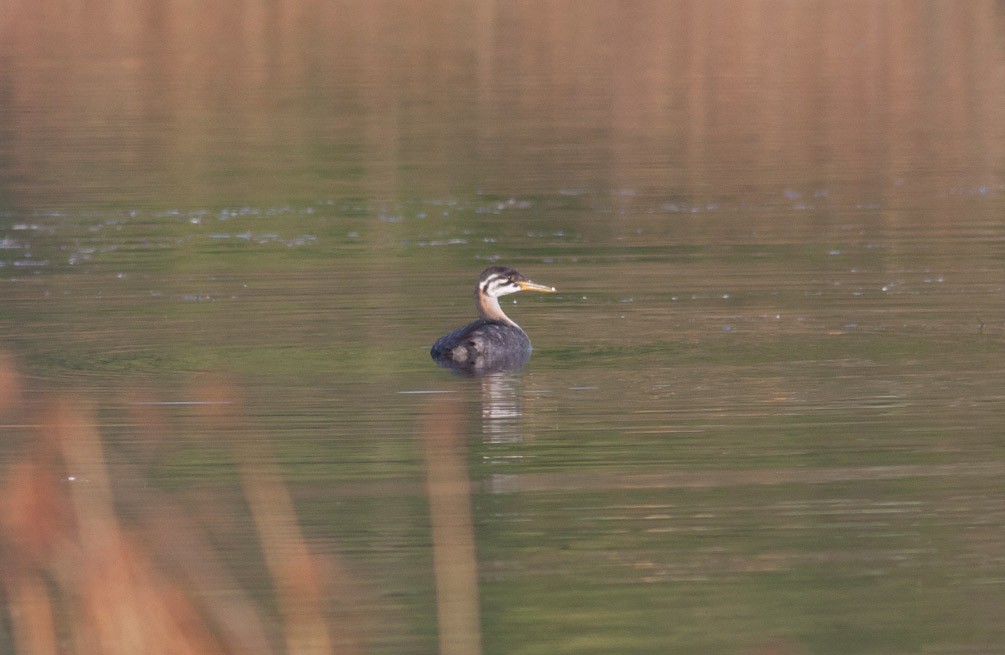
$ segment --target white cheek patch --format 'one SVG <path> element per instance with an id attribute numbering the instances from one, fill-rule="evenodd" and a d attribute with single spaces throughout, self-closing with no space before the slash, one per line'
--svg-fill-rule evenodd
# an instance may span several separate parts
<path id="1" fill-rule="evenodd" d="M 483 286 L 483 291 L 488 295 L 496 297 L 519 291 L 519 287 L 507 280 L 492 280 Z"/>

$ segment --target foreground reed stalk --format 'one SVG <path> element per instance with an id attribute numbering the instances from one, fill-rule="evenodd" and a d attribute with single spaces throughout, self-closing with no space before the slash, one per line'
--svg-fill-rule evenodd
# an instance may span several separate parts
<path id="1" fill-rule="evenodd" d="M 427 475 L 427 490 L 430 508 L 439 631 L 440 655 L 478 655 L 481 651 L 480 619 L 474 530 L 471 515 L 470 489 L 459 407 L 456 401 L 443 399 L 433 402 L 427 412 L 424 427 L 425 458 Z"/>
<path id="2" fill-rule="evenodd" d="M 23 407 L 21 383 L 9 357 L 0 351 L 0 420 L 6 428 L 33 432 L 20 453 L 11 446 L 12 460 L 0 478 L 0 587 L 6 600 L 14 650 L 18 655 L 90 654 L 111 655 L 206 655 L 236 653 L 244 655 L 362 653 L 355 627 L 331 624 L 327 599 L 357 592 L 337 562 L 324 564 L 307 549 L 295 514 L 293 502 L 264 436 L 234 449 L 233 455 L 272 583 L 280 618 L 278 623 L 240 590 L 187 512 L 168 497 L 144 486 L 123 494 L 119 489 L 144 476 L 126 463 L 110 464 L 91 409 L 81 400 L 66 394 L 37 404 L 33 411 Z M 226 384 L 202 389 L 211 406 L 230 406 L 229 414 L 209 416 L 209 420 L 237 421 L 236 404 Z M 119 515 L 118 506 L 133 503 L 135 518 L 127 524 Z"/>

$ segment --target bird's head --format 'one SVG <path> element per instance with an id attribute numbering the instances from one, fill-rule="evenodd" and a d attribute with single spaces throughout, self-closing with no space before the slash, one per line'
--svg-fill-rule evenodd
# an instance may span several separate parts
<path id="1" fill-rule="evenodd" d="M 491 298 L 497 298 L 501 296 L 521 291 L 533 291 L 547 293 L 553 293 L 557 291 L 554 287 L 538 284 L 528 279 L 514 269 L 503 266 L 492 266 L 483 271 L 478 284 L 478 288 L 480 293 Z"/>

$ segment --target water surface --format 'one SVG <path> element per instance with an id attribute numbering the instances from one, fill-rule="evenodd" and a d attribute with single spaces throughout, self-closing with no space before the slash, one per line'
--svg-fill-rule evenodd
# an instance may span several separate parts
<path id="1" fill-rule="evenodd" d="M 486 653 L 828 653 L 1001 652 L 1005 572 L 1002 426 L 1005 409 L 1005 193 L 1001 11 L 991 2 L 913 5 L 736 3 L 559 4 L 548 8 L 435 3 L 285 8 L 278 10 L 107 7 L 103 18 L 61 26 L 32 5 L 1 26 L 0 74 L 12 92 L 0 97 L 0 330 L 21 375 L 22 402 L 2 419 L 16 437 L 0 453 L 6 463 L 20 462 L 38 416 L 58 393 L 85 399 L 103 439 L 122 521 L 144 524 L 165 497 L 178 504 L 240 587 L 281 625 L 241 480 L 247 462 L 277 464 L 308 549 L 330 563 L 326 617 L 347 653 L 445 653 L 444 588 L 475 590 L 480 645 Z M 427 354 L 434 339 L 474 317 L 470 290 L 483 267 L 505 263 L 560 293 L 507 296 L 504 309 L 530 333 L 536 352 L 522 371 L 472 378 L 439 369 Z M 475 585 L 446 582 L 442 534 L 472 539 Z M 468 502 L 440 501 L 430 476 L 469 482 Z"/>

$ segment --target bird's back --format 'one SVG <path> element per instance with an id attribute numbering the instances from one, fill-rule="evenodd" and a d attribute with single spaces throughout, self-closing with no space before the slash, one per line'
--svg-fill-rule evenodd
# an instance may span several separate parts
<path id="1" fill-rule="evenodd" d="M 499 321 L 479 319 L 442 337 L 435 342 L 431 350 L 432 358 L 443 365 L 461 368 L 480 369 L 506 368 L 521 365 L 527 361 L 531 352 L 531 344 L 529 338 L 521 328 Z"/>

